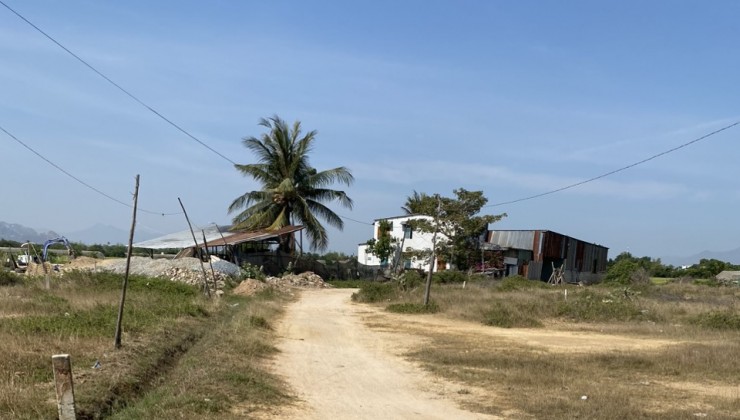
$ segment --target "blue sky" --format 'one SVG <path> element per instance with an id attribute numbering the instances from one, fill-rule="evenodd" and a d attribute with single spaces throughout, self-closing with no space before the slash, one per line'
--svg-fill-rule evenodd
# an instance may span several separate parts
<path id="1" fill-rule="evenodd" d="M 654 155 L 740 119 L 738 84 L 740 27 L 736 24 L 740 3 L 688 1 L 486 1 L 262 2 L 250 1 L 172 2 L 30 1 L 2 0 L 152 107 L 237 163 L 253 162 L 240 138 L 262 133 L 257 120 L 275 114 L 320 132 L 311 159 L 318 169 L 347 165 L 357 180 L 347 191 L 356 203 L 353 211 L 333 206 L 339 214 L 368 223 L 377 218 L 398 215 L 406 197 L 414 191 L 451 195 L 453 189 L 483 190 L 492 204 L 530 196 L 596 176 Z M 130 202 L 134 174 L 141 174 L 140 207 L 157 212 L 177 212 L 181 196 L 195 224 L 228 223 L 227 206 L 239 194 L 259 187 L 222 159 L 179 132 L 121 93 L 0 5 L 0 125 L 71 173 L 120 200 Z M 485 209 L 491 213 L 509 213 L 494 229 L 549 229 L 610 247 L 612 257 L 623 251 L 649 256 L 688 255 L 707 249 L 720 251 L 740 247 L 740 224 L 733 222 L 740 204 L 737 163 L 740 126 L 606 179 L 542 198 Z M 0 132 L 0 162 L 3 176 L 0 220 L 69 233 L 101 222 L 127 230 L 131 210 L 79 186 Z M 330 249 L 351 253 L 372 234 L 371 227 L 347 219 L 344 232 L 330 231 Z M 139 227 L 166 233 L 186 228 L 183 217 L 142 214 Z"/>

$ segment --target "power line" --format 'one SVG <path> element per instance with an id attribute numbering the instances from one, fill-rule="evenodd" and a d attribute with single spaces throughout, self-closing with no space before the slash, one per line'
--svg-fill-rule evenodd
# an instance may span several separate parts
<path id="1" fill-rule="evenodd" d="M 18 17 L 55 44 L 99 76 L 114 86 L 126 95 L 150 111 L 164 121 L 202 146 L 234 165 L 236 165 L 236 163 L 201 140 L 150 106 L 121 86 L 105 75 L 79 56 L 67 48 L 55 39 L 8 5 L 4 1 L 0 0 L 1 4 Z"/>
<path id="2" fill-rule="evenodd" d="M 22 146 L 46 162 L 53 167 L 82 185 L 104 197 L 121 205 L 131 208 L 133 208 L 133 206 L 118 199 L 104 192 L 75 176 L 57 164 L 53 162 L 31 147 L 19 139 L 7 130 L 0 124 L 0 130 L 10 137 Z M 144 209 L 138 208 L 139 211 L 146 213 L 166 216 L 177 215 L 182 213 L 169 213 L 157 212 Z"/>
<path id="3" fill-rule="evenodd" d="M 580 186 L 635 167 L 642 164 L 691 145 L 734 127 L 740 124 L 740 120 L 716 130 L 690 141 L 639 161 L 609 172 L 572 184 L 542 193 L 518 199 L 484 206 L 485 207 L 494 207 L 526 201 L 560 192 Z"/>
<path id="4" fill-rule="evenodd" d="M 346 216 L 341 215 L 337 215 L 341 218 L 354 222 L 361 224 L 373 226 L 373 225 L 374 224 L 365 222 L 350 218 Z"/>

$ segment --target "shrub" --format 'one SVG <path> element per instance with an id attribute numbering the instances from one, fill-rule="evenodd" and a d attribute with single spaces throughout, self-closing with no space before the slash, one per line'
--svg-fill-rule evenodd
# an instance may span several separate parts
<path id="1" fill-rule="evenodd" d="M 352 294 L 352 300 L 358 302 L 372 303 L 389 300 L 395 296 L 397 292 L 396 287 L 390 283 L 368 282 L 361 286 L 359 291 Z"/>
<path id="2" fill-rule="evenodd" d="M 464 283 L 463 282 L 468 280 L 468 277 L 466 273 L 454 270 L 447 270 L 434 273 L 432 279 L 434 283 L 439 284 Z"/>
<path id="3" fill-rule="evenodd" d="M 419 271 L 415 270 L 407 270 L 398 278 L 399 287 L 405 291 L 414 289 L 424 283 L 425 279 Z"/>
<path id="4" fill-rule="evenodd" d="M 0 269 L 0 286 L 7 285 L 12 285 L 21 282 L 21 277 L 15 273 L 10 271 L 7 271 Z"/>
<path id="5" fill-rule="evenodd" d="M 730 310 L 731 311 L 718 311 L 699 314 L 690 321 L 694 324 L 709 328 L 721 330 L 740 330 L 740 314 Z"/>
<path id="6" fill-rule="evenodd" d="M 607 271 L 604 281 L 622 284 L 629 284 L 631 276 L 640 268 L 636 262 L 626 259 L 616 261 Z"/>
<path id="7" fill-rule="evenodd" d="M 261 267 L 256 266 L 247 262 L 241 266 L 242 272 L 242 279 L 248 279 L 265 280 L 266 276 Z"/>

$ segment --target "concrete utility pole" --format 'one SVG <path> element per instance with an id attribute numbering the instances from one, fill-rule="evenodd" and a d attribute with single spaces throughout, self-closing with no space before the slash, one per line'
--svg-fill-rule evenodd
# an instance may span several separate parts
<path id="1" fill-rule="evenodd" d="M 435 227 L 432 240 L 432 251 L 429 270 L 425 287 L 424 300 L 424 305 L 427 306 L 430 300 L 430 292 L 432 280 L 432 276 L 434 268 L 436 261 L 436 241 L 437 233 L 439 229 L 439 218 L 441 210 L 441 200 L 439 195 L 437 193 L 437 200 L 438 202 L 436 214 L 434 220 L 434 225 Z"/>

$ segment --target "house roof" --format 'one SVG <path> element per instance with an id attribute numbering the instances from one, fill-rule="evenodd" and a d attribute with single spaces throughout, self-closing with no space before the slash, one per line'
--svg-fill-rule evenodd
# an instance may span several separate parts
<path id="1" fill-rule="evenodd" d="M 404 215 L 388 217 L 374 219 L 374 221 L 388 220 L 395 219 L 408 218 L 421 217 L 428 218 L 432 218 L 432 216 L 425 215 L 421 214 L 407 214 L 409 215 Z"/>

